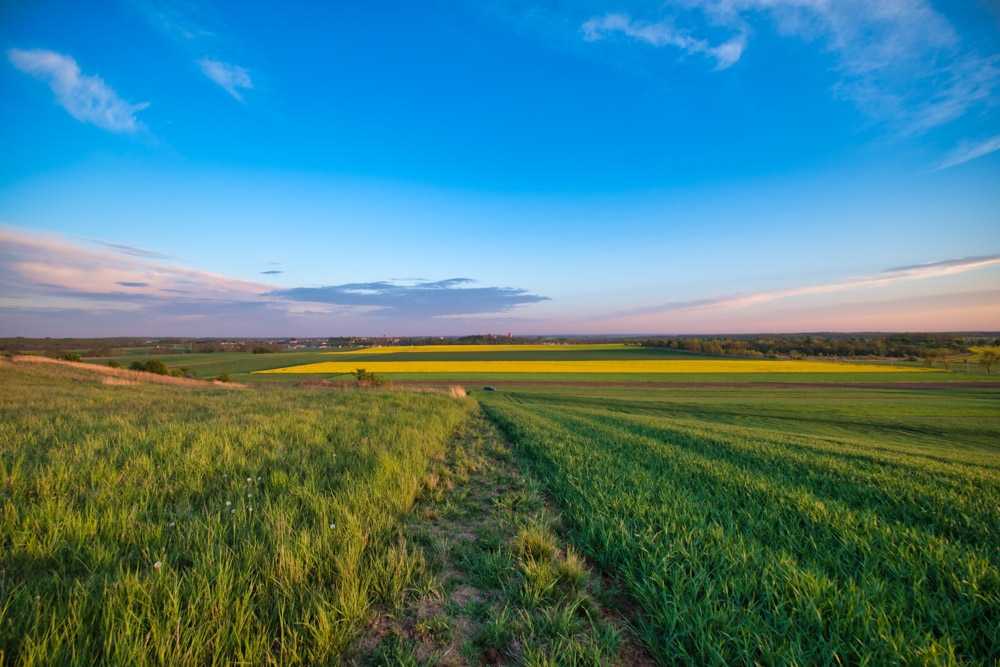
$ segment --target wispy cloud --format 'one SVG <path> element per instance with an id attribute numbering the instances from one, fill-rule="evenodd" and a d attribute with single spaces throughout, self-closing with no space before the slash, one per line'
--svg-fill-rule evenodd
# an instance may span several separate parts
<path id="1" fill-rule="evenodd" d="M 225 90 L 233 97 L 242 102 L 243 98 L 239 89 L 254 89 L 247 69 L 239 66 L 205 57 L 197 61 L 205 75 Z"/>
<path id="2" fill-rule="evenodd" d="M 959 118 L 974 106 L 991 100 L 1000 84 L 1000 55 L 982 56 L 964 47 L 952 24 L 926 0 L 895 0 L 889 3 L 859 0 L 668 0 L 651 20 L 631 18 L 628 14 L 615 13 L 593 16 L 581 25 L 584 40 L 597 41 L 618 32 L 656 47 L 673 47 L 687 54 L 703 54 L 716 62 L 718 70 L 728 68 L 740 59 L 755 35 L 754 26 L 768 22 L 781 34 L 817 45 L 831 55 L 841 80 L 832 88 L 835 95 L 849 100 L 868 116 L 897 126 L 902 133 L 919 133 Z M 681 23 L 695 27 L 679 29 Z"/>
<path id="3" fill-rule="evenodd" d="M 688 54 L 701 54 L 716 61 L 718 70 L 728 68 L 739 60 L 746 45 L 746 37 L 742 33 L 722 43 L 713 46 L 705 39 L 697 39 L 678 29 L 672 20 L 663 20 L 655 22 L 633 20 L 628 14 L 618 13 L 610 13 L 587 20 L 581 27 L 585 41 L 595 41 L 604 39 L 618 32 L 656 47 L 673 46 Z"/>
<path id="4" fill-rule="evenodd" d="M 163 253 L 142 248 L 137 246 L 119 243 L 114 243 L 101 239 L 85 237 L 80 237 L 84 240 L 104 247 L 113 251 L 132 256 L 153 259 L 171 259 L 173 256 Z"/>
<path id="5" fill-rule="evenodd" d="M 942 260 L 932 262 L 884 269 L 883 273 L 894 274 L 900 273 L 917 277 L 922 277 L 925 273 L 929 276 L 944 275 L 951 273 L 965 271 L 1000 262 L 1000 254 Z"/>
<path id="6" fill-rule="evenodd" d="M 530 294 L 525 289 L 505 287 L 469 287 L 473 280 L 466 278 L 454 278 L 435 282 L 419 282 L 409 285 L 386 281 L 366 283 L 355 283 L 313 288 L 295 288 L 271 292 L 269 295 L 291 300 L 325 303 L 341 306 L 357 306 L 370 308 L 372 313 L 385 316 L 423 319 L 433 317 L 502 313 L 519 306 L 550 300 L 546 297 Z"/>
<path id="7" fill-rule="evenodd" d="M 261 275 L 275 275 L 284 273 L 283 271 L 279 270 L 270 270 L 266 271 L 260 272 Z"/>
<path id="8" fill-rule="evenodd" d="M 964 163 L 1000 150 L 1000 134 L 984 141 L 974 142 L 964 142 L 949 153 L 935 170 L 940 170 L 956 166 Z"/>
<path id="9" fill-rule="evenodd" d="M 669 302 L 655 306 L 614 313 L 608 317 L 687 311 L 696 311 L 732 309 L 798 296 L 825 294 L 855 289 L 882 286 L 905 281 L 911 281 L 956 274 L 1000 263 L 1000 254 L 984 256 L 951 259 L 887 269 L 876 275 L 849 279 L 839 282 L 744 294 L 737 294 L 687 301 Z"/>
<path id="10" fill-rule="evenodd" d="M 19 70 L 47 83 L 55 95 L 57 101 L 68 113 L 81 122 L 89 123 L 111 132 L 130 133 L 143 129 L 143 125 L 136 117 L 136 113 L 148 107 L 148 103 L 133 104 L 119 97 L 117 93 L 98 76 L 84 75 L 73 57 L 51 51 L 39 49 L 25 50 L 12 48 L 7 51 L 8 60 Z"/>

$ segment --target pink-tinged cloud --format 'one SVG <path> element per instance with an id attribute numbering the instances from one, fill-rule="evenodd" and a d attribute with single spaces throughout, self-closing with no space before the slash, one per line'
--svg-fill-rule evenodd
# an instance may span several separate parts
<path id="1" fill-rule="evenodd" d="M 0 227 L 0 282 L 8 293 L 37 296 L 56 295 L 62 297 L 117 299 L 123 294 L 155 300 L 174 300 L 168 294 L 187 293 L 201 300 L 242 301 L 270 301 L 258 295 L 275 287 L 270 285 L 192 269 L 175 264 L 164 264 L 142 258 L 136 248 L 113 243 L 110 248 L 89 247 L 55 235 L 24 231 L 9 227 Z M 121 247 L 131 251 L 123 256 Z M 148 255 L 160 255 L 151 251 L 143 251 Z"/>
<path id="2" fill-rule="evenodd" d="M 679 301 L 613 313 L 607 317 L 615 318 L 638 315 L 689 311 L 730 310 L 777 300 L 806 295 L 816 295 L 883 286 L 902 282 L 920 280 L 957 274 L 1000 263 L 1000 254 L 952 259 L 887 269 L 874 276 L 852 278 L 840 282 L 742 294 L 737 294 L 687 301 Z"/>
<path id="3" fill-rule="evenodd" d="M 198 270 L 165 261 L 168 255 L 136 246 L 91 239 L 86 243 L 52 234 L 0 226 L 0 335 L 307 335 L 331 335 L 342 333 L 369 335 L 405 327 L 447 332 L 451 323 L 436 324 L 437 318 L 472 317 L 495 311 L 500 320 L 505 310 L 547 299 L 517 288 L 468 286 L 476 281 L 463 278 L 434 281 L 395 281 L 314 287 L 285 287 Z"/>

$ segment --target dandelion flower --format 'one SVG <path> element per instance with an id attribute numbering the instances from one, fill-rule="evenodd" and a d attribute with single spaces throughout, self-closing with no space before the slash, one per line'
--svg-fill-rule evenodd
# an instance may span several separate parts
<path id="1" fill-rule="evenodd" d="M 253 510 L 253 509 L 251 506 L 248 510 L 251 514 Z"/>
<path id="2" fill-rule="evenodd" d="M 231 505 L 231 501 L 226 501 L 226 506 L 230 506 Z"/>
<path id="3" fill-rule="evenodd" d="M 247 494 L 247 497 L 248 499 L 251 498 L 252 494 Z"/>
<path id="4" fill-rule="evenodd" d="M 156 569 L 157 569 L 161 568 L 162 564 L 162 562 L 158 561 L 154 563 L 153 567 Z"/>
<path id="5" fill-rule="evenodd" d="M 232 509 L 231 512 L 231 513 L 235 513 L 236 511 L 236 509 Z"/>
<path id="6" fill-rule="evenodd" d="M 252 478 L 248 478 L 250 477 L 246 478 L 247 483 L 252 481 Z"/>
<path id="7" fill-rule="evenodd" d="M 336 526 L 336 524 L 330 524 L 330 529 L 334 529 Z"/>

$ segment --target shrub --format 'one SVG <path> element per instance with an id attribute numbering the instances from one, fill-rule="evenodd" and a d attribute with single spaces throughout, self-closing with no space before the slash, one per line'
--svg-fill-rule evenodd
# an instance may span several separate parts
<path id="1" fill-rule="evenodd" d="M 147 372 L 163 375 L 170 375 L 170 370 L 165 363 L 159 360 L 149 360 L 144 365 L 144 370 Z"/>
<path id="2" fill-rule="evenodd" d="M 368 388 L 385 388 L 393 386 L 391 380 L 369 373 L 364 369 L 359 368 L 356 372 L 356 382 L 359 387 Z"/>
<path id="3" fill-rule="evenodd" d="M 227 371 L 222 371 L 215 379 L 216 381 L 228 383 L 232 381 L 231 377 Z"/>
<path id="4" fill-rule="evenodd" d="M 129 364 L 129 370 L 138 371 L 146 371 L 145 364 L 142 362 L 137 360 L 133 361 Z"/>
<path id="5" fill-rule="evenodd" d="M 81 361 L 81 357 L 79 354 L 68 352 L 66 352 L 61 355 L 61 359 L 73 362 L 77 362 Z"/>
<path id="6" fill-rule="evenodd" d="M 113 368 L 122 368 L 122 364 L 116 360 L 112 359 L 106 362 L 106 366 Z"/>

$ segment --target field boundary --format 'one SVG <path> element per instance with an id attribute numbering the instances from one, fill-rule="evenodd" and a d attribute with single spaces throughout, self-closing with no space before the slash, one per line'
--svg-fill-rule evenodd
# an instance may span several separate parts
<path id="1" fill-rule="evenodd" d="M 880 382 L 876 383 L 854 382 L 758 382 L 751 380 L 743 382 L 724 381 L 720 382 L 702 381 L 680 382 L 651 381 L 647 382 L 635 381 L 572 381 L 499 380 L 491 382 L 491 386 L 541 386 L 596 387 L 647 387 L 670 388 L 698 387 L 741 388 L 753 387 L 768 388 L 850 388 L 877 389 L 883 388 L 912 389 L 985 389 L 1000 389 L 1000 381 L 994 382 L 987 381 L 979 382 L 958 381 L 952 382 Z M 394 384 L 413 384 L 420 385 L 435 384 L 435 380 L 393 380 Z M 453 384 L 473 384 L 468 380 L 439 380 L 440 385 Z M 474 383 L 488 382 L 485 380 Z"/>

